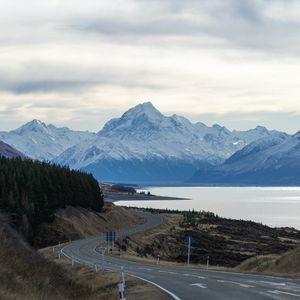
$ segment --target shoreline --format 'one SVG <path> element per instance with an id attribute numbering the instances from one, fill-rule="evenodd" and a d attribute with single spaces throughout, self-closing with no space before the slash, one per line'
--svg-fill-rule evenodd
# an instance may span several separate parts
<path id="1" fill-rule="evenodd" d="M 141 195 L 137 194 L 135 195 L 110 195 L 105 197 L 104 201 L 112 203 L 122 201 L 175 201 L 173 200 L 177 201 L 192 200 L 188 198 L 171 197 L 167 196 L 147 195 Z"/>

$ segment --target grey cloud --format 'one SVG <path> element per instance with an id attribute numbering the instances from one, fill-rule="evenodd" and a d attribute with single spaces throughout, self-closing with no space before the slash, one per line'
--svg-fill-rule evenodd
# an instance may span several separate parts
<path id="1" fill-rule="evenodd" d="M 17 74 L 11 73 L 9 77 L 7 75 L 7 70 L 0 71 L 0 90 L 5 91 L 9 91 L 18 94 L 58 92 L 84 92 L 96 86 L 114 86 L 128 88 L 140 88 L 161 90 L 168 87 L 155 80 L 155 74 L 142 70 L 118 68 L 111 67 L 111 68 L 100 69 L 91 67 L 80 67 L 57 64 L 58 65 L 32 61 L 23 66 L 22 70 Z"/>
<path id="2" fill-rule="evenodd" d="M 92 19 L 85 19 L 84 17 L 72 25 L 74 30 L 80 30 L 93 33 L 97 33 L 108 38 L 113 38 L 122 42 L 127 39 L 131 41 L 132 37 L 143 38 L 177 36 L 189 36 L 198 39 L 204 38 L 208 36 L 217 37 L 225 40 L 235 47 L 239 47 L 279 52 L 283 50 L 297 53 L 300 45 L 300 38 L 298 34 L 300 27 L 300 22 L 290 21 L 283 22 L 267 18 L 263 15 L 263 11 L 268 5 L 272 5 L 272 1 L 262 0 L 234 0 L 220 1 L 208 0 L 196 1 L 192 0 L 180 1 L 164 0 L 155 5 L 150 1 L 142 1 L 135 19 L 132 15 L 130 18 L 125 15 L 121 15 L 117 18 L 105 18 L 101 17 Z M 210 20 L 201 20 L 202 15 L 206 16 Z M 288 4 L 286 0 L 280 0 L 283 2 Z M 274 0 L 274 4 L 279 2 Z"/>
<path id="3" fill-rule="evenodd" d="M 271 130 L 276 129 L 274 130 L 285 131 L 291 134 L 293 134 L 299 131 L 299 123 L 300 115 L 293 112 L 274 112 L 260 111 L 251 113 L 249 112 L 245 113 L 243 112 L 237 111 L 235 112 L 227 113 L 222 115 L 210 113 L 198 115 L 189 115 L 188 117 L 195 122 L 200 121 L 210 125 L 217 123 L 225 126 L 232 130 L 247 130 L 256 127 L 257 125 L 264 126 Z"/>

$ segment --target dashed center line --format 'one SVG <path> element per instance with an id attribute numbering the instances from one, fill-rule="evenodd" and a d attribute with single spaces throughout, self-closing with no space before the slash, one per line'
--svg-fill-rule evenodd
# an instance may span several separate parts
<path id="1" fill-rule="evenodd" d="M 276 286 L 286 286 L 286 283 L 271 282 L 269 281 L 259 281 L 259 282 L 271 285 Z"/>
<path id="2" fill-rule="evenodd" d="M 205 277 L 193 274 L 183 274 L 183 276 L 188 277 L 194 277 L 200 279 L 207 279 L 207 277 Z"/>
<path id="3" fill-rule="evenodd" d="M 140 267 L 139 269 L 142 270 L 153 271 L 153 269 Z"/>
<path id="4" fill-rule="evenodd" d="M 247 288 L 251 288 L 255 287 L 255 286 L 239 282 L 230 281 L 224 280 L 216 280 L 221 283 L 226 283 L 238 285 L 241 287 Z"/>
<path id="5" fill-rule="evenodd" d="M 280 294 L 292 296 L 300 298 L 300 294 L 296 294 L 288 292 L 281 291 L 277 290 L 269 290 L 268 292 L 273 294 L 280 295 Z"/>
<path id="6" fill-rule="evenodd" d="M 175 272 L 165 271 L 159 270 L 161 271 L 157 271 L 159 272 L 162 273 L 173 274 L 171 275 L 176 274 Z"/>

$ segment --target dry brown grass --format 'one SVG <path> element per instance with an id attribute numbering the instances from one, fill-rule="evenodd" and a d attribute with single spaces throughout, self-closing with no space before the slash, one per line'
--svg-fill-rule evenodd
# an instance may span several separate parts
<path id="1" fill-rule="evenodd" d="M 28 246 L 18 234 L 7 225 L 7 221 L 1 214 L 0 221 L 0 237 L 1 241 L 0 250 L 0 299 L 50 299 L 74 299 L 75 295 L 82 297 L 89 292 L 87 288 L 79 285 L 75 282 L 57 265 L 48 261 Z"/>
<path id="2" fill-rule="evenodd" d="M 65 209 L 60 209 L 55 215 L 54 223 L 48 224 L 44 224 L 40 229 L 38 237 L 39 241 L 38 243 L 42 248 L 51 245 L 55 245 L 61 242 L 66 242 L 72 240 L 82 239 L 91 236 L 101 234 L 108 230 L 116 230 L 129 228 L 144 222 L 144 221 L 132 215 L 126 209 L 116 206 L 113 204 L 106 203 L 101 213 L 96 212 L 81 208 L 69 207 Z"/>
<path id="3" fill-rule="evenodd" d="M 55 258 L 51 248 L 46 249 L 38 253 L 27 244 L 9 225 L 6 217 L 0 214 L 0 300 L 69 300 L 73 299 L 84 300 L 109 300 L 118 299 L 117 283 L 119 282 L 119 274 L 111 273 L 95 273 L 95 271 L 88 268 L 77 265 L 72 268 L 70 262 L 65 259 L 59 260 Z M 136 300 L 139 299 L 146 300 L 154 298 L 164 300 L 170 299 L 167 295 L 155 288 L 139 280 L 131 278 L 127 282 L 127 290 L 128 299 Z M 116 212 L 109 211 L 110 217 L 115 221 L 118 213 L 122 213 L 121 209 Z M 77 215 L 74 220 L 80 219 L 80 222 L 85 222 L 89 223 L 85 216 Z M 140 220 L 129 220 L 126 221 L 129 227 L 131 222 L 140 222 Z M 79 234 L 88 234 L 84 230 Z M 79 226 L 78 222 L 72 221 Z M 70 219 L 73 219 L 70 214 Z M 69 208 L 68 212 L 71 213 Z"/>
<path id="4" fill-rule="evenodd" d="M 234 269 L 238 271 L 260 273 L 276 275 L 300 276 L 300 246 L 299 248 L 289 251 L 281 255 L 273 255 L 259 256 L 251 258 L 247 260 Z"/>
<path id="5" fill-rule="evenodd" d="M 254 273 L 260 273 L 272 275 L 300 276 L 300 247 L 280 255 L 271 254 L 269 255 L 254 257 L 248 259 L 238 266 L 234 268 L 226 267 L 212 266 L 208 267 L 212 270 L 235 272 Z M 147 235 L 140 233 L 130 236 L 128 240 L 129 242 L 127 252 L 123 256 L 124 259 L 151 264 L 156 264 L 158 260 L 150 255 L 142 258 L 136 250 L 138 246 L 143 247 L 152 243 L 161 235 L 165 235 L 167 241 L 167 236 L 171 236 L 172 230 L 183 230 L 179 226 L 180 221 L 182 220 L 182 216 L 177 214 L 163 214 L 166 220 L 165 224 L 150 231 L 147 231 Z M 177 267 L 206 268 L 206 265 L 198 264 L 191 264 L 188 266 L 187 264 L 178 262 L 161 260 L 160 264 L 164 266 Z M 206 230 L 213 229 L 217 226 L 213 225 L 206 225 L 202 225 Z M 118 256 L 118 253 L 114 254 Z"/>
<path id="6" fill-rule="evenodd" d="M 104 272 L 99 271 L 97 274 L 93 269 L 76 264 L 72 268 L 71 262 L 65 258 L 58 259 L 56 254 L 53 255 L 52 248 L 47 248 L 42 250 L 43 256 L 59 265 L 64 269 L 66 273 L 70 274 L 75 282 L 79 282 L 88 288 L 92 293 L 89 297 L 83 299 L 92 300 L 101 299 L 110 300 L 114 300 L 118 299 L 118 294 L 117 285 L 121 278 L 120 273 Z M 130 277 L 126 277 L 126 295 L 127 299 L 136 300 L 148 300 L 152 299 L 167 300 L 171 299 L 168 295 L 156 288 L 140 280 Z"/>

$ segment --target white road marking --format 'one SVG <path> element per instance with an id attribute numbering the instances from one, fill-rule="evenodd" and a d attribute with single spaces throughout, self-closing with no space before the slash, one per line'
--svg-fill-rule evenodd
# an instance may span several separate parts
<path id="1" fill-rule="evenodd" d="M 189 277 L 193 277 L 201 279 L 207 279 L 207 277 L 205 277 L 193 274 L 183 274 L 183 276 Z"/>
<path id="2" fill-rule="evenodd" d="M 153 269 L 141 267 L 138 269 L 142 270 L 153 271 Z"/>
<path id="3" fill-rule="evenodd" d="M 141 277 L 134 275 L 128 274 L 131 276 L 137 278 L 153 285 L 170 295 L 173 299 L 178 300 L 182 300 L 179 297 L 170 291 L 166 289 L 155 283 Z"/>
<path id="4" fill-rule="evenodd" d="M 300 298 L 300 294 L 296 294 L 288 292 L 281 291 L 277 290 L 269 290 L 268 292 L 273 294 L 280 295 L 280 294 L 292 296 Z"/>
<path id="5" fill-rule="evenodd" d="M 171 275 L 176 274 L 175 272 L 165 271 L 159 270 L 158 272 L 162 273 L 173 274 Z"/>
<path id="6" fill-rule="evenodd" d="M 190 286 L 196 286 L 200 288 L 204 289 L 208 288 L 204 285 L 206 284 L 197 283 L 193 283 L 195 284 L 191 284 Z"/>
<path id="7" fill-rule="evenodd" d="M 226 283 L 238 285 L 241 287 L 248 288 L 252 288 L 255 286 L 239 282 L 224 280 L 217 280 L 217 282 L 224 283 Z"/>
<path id="8" fill-rule="evenodd" d="M 278 286 L 286 286 L 286 283 L 271 282 L 269 281 L 259 281 L 259 282 L 271 285 Z"/>

